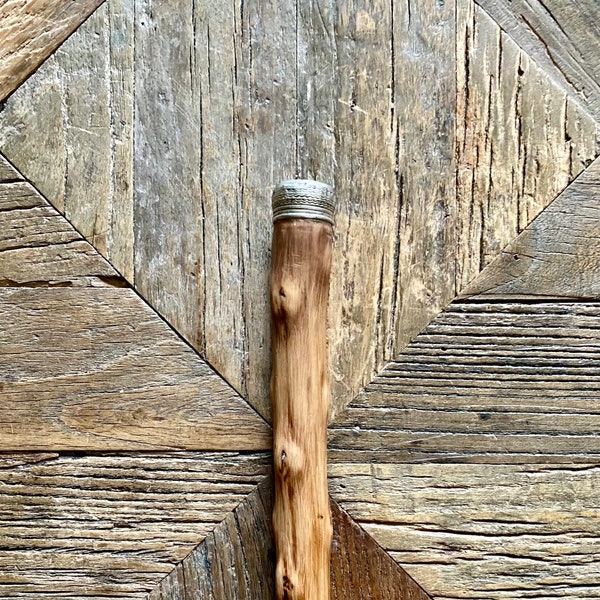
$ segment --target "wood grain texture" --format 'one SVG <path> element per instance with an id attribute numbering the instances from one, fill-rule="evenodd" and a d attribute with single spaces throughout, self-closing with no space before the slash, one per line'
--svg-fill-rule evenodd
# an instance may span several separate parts
<path id="1" fill-rule="evenodd" d="M 2 412 L 0 444 L 2 450 L 68 449 L 73 450 L 142 450 L 166 448 L 237 450 L 269 449 L 271 444 L 269 426 L 157 317 L 130 288 L 61 287 L 57 288 L 0 287 L 0 304 L 3 316 L 0 338 L 2 349 L 0 356 L 1 390 L 2 402 L 12 410 Z"/>
<path id="2" fill-rule="evenodd" d="M 273 521 L 276 553 L 275 596 L 278 600 L 329 599 L 330 580 L 329 575 L 332 529 L 327 488 L 327 422 L 330 394 L 326 354 L 327 309 L 333 236 L 331 223 L 307 219 L 284 219 L 274 223 L 270 295 L 272 330 L 272 359 L 271 400 L 273 423 L 273 457 L 275 480 L 275 495 Z"/>
<path id="3" fill-rule="evenodd" d="M 498 44 L 498 28 L 482 16 L 475 25 L 468 5 L 427 1 L 417 6 L 359 0 L 335 3 L 318 0 L 279 4 L 276 11 L 254 1 L 239 6 L 180 0 L 176 7 L 148 0 L 137 4 L 113 2 L 99 9 L 9 101 L 0 115 L 0 147 L 176 330 L 264 415 L 268 416 L 269 351 L 267 281 L 271 228 L 267 206 L 273 185 L 293 175 L 315 177 L 335 184 L 340 205 L 329 308 L 329 347 L 335 415 L 457 294 L 458 287 L 478 273 L 483 245 L 486 262 L 535 215 L 530 203 L 543 205 L 568 182 L 565 153 L 570 154 L 570 174 L 595 156 L 595 130 L 583 113 L 531 64 L 511 89 L 508 73 L 527 61 L 506 49 L 501 80 L 507 90 L 488 98 L 484 84 L 497 70 L 492 51 Z M 527 198 L 516 205 L 508 172 L 489 160 L 490 138 L 496 146 L 516 147 L 515 182 L 525 167 Z M 468 178 L 487 181 L 490 163 L 497 179 L 490 203 L 486 184 L 466 190 Z M 456 191 L 457 143 L 462 146 L 461 187 Z M 456 122 L 456 68 L 463 69 L 458 92 L 460 120 Z M 468 81 L 474 93 L 467 103 L 462 85 Z M 522 121 L 506 107 L 518 104 Z M 491 130 L 481 127 L 491 109 Z M 465 74 L 464 54 L 469 54 L 469 75 Z M 556 153 L 560 167 L 547 167 Z M 460 127 L 467 105 L 468 127 Z M 481 160 L 470 163 L 472 153 L 481 153 Z M 557 132 L 561 126 L 568 128 L 562 139 Z M 457 55 L 457 20 L 461 28 Z"/>
<path id="4" fill-rule="evenodd" d="M 84 286 L 125 285 L 116 272 L 78 232 L 27 182 L 19 180 L 20 176 L 5 160 L 0 166 L 0 201 L 0 287 L 13 286 Z"/>
<path id="5" fill-rule="evenodd" d="M 598 58 L 597 47 L 600 34 L 598 27 L 598 4 L 593 0 L 579 0 L 575 2 L 559 0 L 476 0 L 524 50 L 554 79 L 559 82 L 570 95 L 575 96 L 588 107 L 597 120 L 600 120 L 600 62 Z"/>
<path id="6" fill-rule="evenodd" d="M 271 488 L 266 482 L 249 496 L 189 555 L 150 594 L 149 600 L 191 600 L 199 598 L 210 600 L 253 600 L 274 598 L 275 563 L 269 515 L 272 509 Z M 333 550 L 331 565 L 331 600 L 428 600 L 429 596 L 335 503 L 331 502 L 334 529 Z"/>
<path id="7" fill-rule="evenodd" d="M 2 41 L 0 45 L 0 101 L 4 100 L 37 69 L 76 28 L 101 4 L 103 0 L 53 0 L 49 1 L 31 0 L 6 0 L 0 7 L 0 28 L 2 32 Z"/>
<path id="8" fill-rule="evenodd" d="M 204 453 L 172 453 L 166 454 L 106 455 L 88 456 L 69 455 L 23 456 L 19 464 L 15 464 L 16 455 L 0 467 L 0 526 L 2 530 L 2 548 L 0 552 L 0 595 L 5 598 L 146 598 L 149 591 L 166 575 L 253 489 L 269 469 L 268 454 Z"/>
<path id="9" fill-rule="evenodd" d="M 458 104 L 457 109 L 458 195 L 463 214 L 457 241 L 458 254 L 457 291 L 461 290 L 518 234 L 598 155 L 598 127 L 590 115 L 531 60 L 499 27 L 484 11 L 468 0 L 459 0 L 457 50 Z"/>
<path id="10" fill-rule="evenodd" d="M 599 423 L 596 401 L 600 392 L 600 363 L 597 356 L 600 339 L 600 306 L 597 302 L 577 303 L 482 303 L 454 303 L 408 346 L 404 353 L 386 367 L 337 420 L 330 432 L 330 462 L 347 462 L 361 457 L 364 462 L 409 462 L 427 460 L 500 463 L 558 461 L 588 462 L 597 459 L 600 451 L 597 434 Z"/>
<path id="11" fill-rule="evenodd" d="M 112 0 L 99 9 L 88 20 L 36 73 L 7 103 L 0 117 L 2 147 L 8 150 L 11 159 L 27 177 L 131 283 L 133 279 L 133 207 L 132 134 L 133 42 L 132 3 Z"/>
<path id="12" fill-rule="evenodd" d="M 600 294 L 600 252 L 599 248 L 600 226 L 598 199 L 600 192 L 600 160 L 596 161 L 555 200 L 512 242 L 501 253 L 462 293 L 462 297 L 526 298 L 598 298 Z"/>
<path id="13" fill-rule="evenodd" d="M 600 480 L 600 469 L 596 464 L 580 465 L 487 465 L 483 468 L 457 464 L 387 465 L 350 463 L 330 466 L 330 489 L 332 494 L 357 522 L 437 600 L 464 598 L 495 600 L 534 598 L 554 599 L 597 598 L 600 578 L 595 560 L 600 548 L 600 508 L 597 491 Z"/>

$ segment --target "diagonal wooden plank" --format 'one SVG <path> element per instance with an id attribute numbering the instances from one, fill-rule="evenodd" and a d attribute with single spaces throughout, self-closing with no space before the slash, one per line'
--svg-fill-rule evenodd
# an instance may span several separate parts
<path id="1" fill-rule="evenodd" d="M 470 465 L 451 464 L 385 465 L 359 462 L 355 461 L 330 466 L 330 487 L 332 495 L 355 520 L 437 600 L 454 600 L 458 598 L 497 600 L 597 598 L 600 579 L 595 558 L 600 550 L 600 505 L 597 492 L 600 481 L 600 467 L 596 464 L 487 465 L 478 469 Z"/>
<path id="2" fill-rule="evenodd" d="M 600 33 L 598 26 L 598 3 L 594 0 L 580 0 L 573 2 L 562 0 L 476 0 L 499 24 L 545 71 L 562 84 L 567 93 L 577 97 L 587 106 L 596 119 L 600 121 L 600 63 L 597 50 Z"/>
<path id="3" fill-rule="evenodd" d="M 598 208 L 598 197 L 600 193 L 600 159 L 596 161 L 578 178 L 510 244 L 464 290 L 460 297 L 493 298 L 537 297 L 548 298 L 598 298 L 600 294 L 600 256 L 598 248 L 598 240 L 600 236 L 600 214 Z"/>
<path id="4" fill-rule="evenodd" d="M 167 574 L 264 478 L 270 467 L 267 453 L 231 453 L 172 452 L 167 454 L 97 455 L 61 454 L 0 456 L 0 526 L 2 533 L 2 546 L 0 550 L 0 595 L 4 598 L 68 598 L 89 599 L 146 598 L 149 591 Z"/>
<path id="5" fill-rule="evenodd" d="M 49 1 L 31 0 L 7 0 L 0 5 L 0 28 L 2 35 L 0 46 L 0 101 L 4 100 L 28 78 L 60 45 L 101 4 L 104 0 L 53 0 Z"/>
<path id="6" fill-rule="evenodd" d="M 208 598 L 215 600 L 268 599 L 274 596 L 274 549 L 271 537 L 270 515 L 272 510 L 271 489 L 267 481 L 251 494 L 189 555 L 150 593 L 150 600 L 191 600 L 195 598 Z M 429 596 L 333 501 L 331 505 L 334 528 L 334 536 L 331 569 L 331 600 L 428 600 Z"/>
<path id="7" fill-rule="evenodd" d="M 1 163 L 4 182 L 0 182 L 0 309 L 3 315 L 0 327 L 0 400 L 12 409 L 2 411 L 0 418 L 0 450 L 142 450 L 170 448 L 253 450 L 270 448 L 270 428 L 237 393 L 222 381 L 139 297 L 114 270 L 28 182 L 16 180 L 19 176 L 5 160 Z"/>

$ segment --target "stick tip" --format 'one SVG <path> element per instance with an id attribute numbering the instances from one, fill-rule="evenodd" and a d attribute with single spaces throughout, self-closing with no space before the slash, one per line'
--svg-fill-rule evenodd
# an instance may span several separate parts
<path id="1" fill-rule="evenodd" d="M 332 187 L 324 183 L 312 180 L 297 179 L 283 181 L 275 188 L 272 198 L 273 221 L 291 218 L 301 218 L 323 220 L 334 225 L 335 205 Z"/>

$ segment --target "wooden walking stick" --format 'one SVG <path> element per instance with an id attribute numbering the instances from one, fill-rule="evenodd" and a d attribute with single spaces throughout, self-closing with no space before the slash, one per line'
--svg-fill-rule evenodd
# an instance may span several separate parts
<path id="1" fill-rule="evenodd" d="M 330 596 L 330 561 L 332 530 L 327 484 L 327 440 L 326 436 L 329 395 L 326 349 L 326 323 L 332 247 L 334 206 L 331 187 L 315 181 L 295 180 L 282 182 L 273 192 L 273 217 L 274 223 L 271 279 L 272 355 L 271 399 L 274 433 L 275 497 L 273 519 L 276 554 L 276 600 L 328 600 Z"/>

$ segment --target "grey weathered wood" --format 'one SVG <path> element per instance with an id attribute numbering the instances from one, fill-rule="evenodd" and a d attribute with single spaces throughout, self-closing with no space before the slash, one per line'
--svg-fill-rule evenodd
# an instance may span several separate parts
<path id="1" fill-rule="evenodd" d="M 5 100 L 44 60 L 50 56 L 63 41 L 101 4 L 102 0 L 77 0 L 66 2 L 62 0 L 51 0 L 43 2 L 32 0 L 6 0 L 0 7 L 0 27 L 2 34 L 0 45 L 0 101 Z"/>
<path id="2" fill-rule="evenodd" d="M 130 3 L 111 2 L 98 10 L 22 87 L 7 103 L 0 117 L 3 126 L 0 137 L 12 160 L 41 191 L 129 281 L 133 282 L 133 219 L 132 122 L 133 38 L 132 7 Z"/>
<path id="3" fill-rule="evenodd" d="M 0 289 L 0 304 L 2 312 L 0 367 L 1 395 L 3 403 L 12 408 L 0 414 L 1 429 L 0 446 L 3 450 L 75 449 L 80 450 L 148 450 L 160 448 L 239 450 L 269 449 L 271 443 L 269 426 L 230 388 L 129 288 L 95 287 L 40 288 L 12 287 Z"/>
<path id="4" fill-rule="evenodd" d="M 470 296 L 495 297 L 508 299 L 528 297 L 557 298 L 598 298 L 600 294 L 600 213 L 598 199 L 600 192 L 600 159 L 596 161 L 512 242 L 502 252 L 461 294 L 465 298 Z"/>
<path id="5" fill-rule="evenodd" d="M 206 453 L 171 453 L 167 454 L 103 455 L 92 456 L 62 455 L 22 455 L 20 462 L 15 455 L 0 470 L 0 525 L 2 532 L 2 547 L 0 551 L 0 594 L 6 598 L 142 598 L 190 552 L 264 477 L 270 468 L 268 454 Z"/>
<path id="6" fill-rule="evenodd" d="M 11 182 L 24 179 L 23 178 L 10 163 L 4 156 L 0 155 L 0 182 Z"/>
<path id="7" fill-rule="evenodd" d="M 528 598 L 597 598 L 600 579 L 595 558 L 600 550 L 600 505 L 597 492 L 600 481 L 600 469 L 597 464 L 567 465 L 488 465 L 484 467 L 450 464 L 394 465 L 354 462 L 330 466 L 330 488 L 332 495 L 355 520 L 437 600 L 465 598 L 514 600 Z"/>
<path id="8" fill-rule="evenodd" d="M 272 509 L 271 488 L 267 481 L 251 494 L 188 556 L 150 593 L 149 600 L 192 600 L 198 598 L 214 600 L 269 599 L 274 597 L 274 581 L 275 575 L 274 552 L 270 527 L 270 514 Z M 333 501 L 331 507 L 334 526 L 333 550 L 331 564 L 331 600 L 428 600 L 429 596 Z"/>
<path id="9" fill-rule="evenodd" d="M 596 0 L 579 0 L 575 2 L 564 0 L 476 0 L 525 51 L 554 79 L 560 83 L 567 92 L 585 104 L 596 118 L 600 121 L 600 61 L 598 57 L 597 47 L 600 34 L 598 27 L 599 8 Z"/>
<path id="10" fill-rule="evenodd" d="M 0 117 L 0 146 L 97 247 L 182 336 L 266 416 L 268 412 L 269 345 L 266 294 L 270 232 L 269 193 L 278 179 L 295 175 L 314 176 L 335 184 L 340 204 L 330 303 L 329 357 L 332 368 L 333 414 L 345 406 L 383 365 L 404 347 L 480 268 L 595 154 L 595 128 L 589 119 L 525 58 L 488 18 L 464 4 L 422 2 L 418 7 L 360 0 L 339 4 L 316 1 L 279 4 L 275 12 L 257 1 L 238 6 L 181 0 L 177 8 L 146 0 L 135 5 L 113 2 L 102 8 L 10 99 Z M 504 94 L 493 94 L 489 107 L 487 83 L 499 67 L 493 51 L 501 41 L 505 52 L 499 81 Z M 455 127 L 457 63 L 461 151 L 458 196 L 455 189 Z M 510 177 L 520 178 L 525 167 L 526 199 L 514 201 Z M 500 158 L 490 161 L 491 143 L 498 158 L 517 148 L 518 164 L 501 168 Z M 494 192 L 488 200 L 489 164 L 493 166 Z M 510 77 L 522 62 L 524 73 L 517 85 Z M 546 154 L 558 154 L 558 166 L 542 161 Z M 470 57 L 468 78 L 463 60 L 468 42 Z M 473 88 L 468 103 L 465 98 L 465 84 Z M 521 122 L 507 107 L 518 106 Z M 466 107 L 469 126 L 461 125 Z M 456 22 L 461 26 L 456 47 Z"/>
<path id="11" fill-rule="evenodd" d="M 461 291 L 481 270 L 555 198 L 598 154 L 598 128 L 594 120 L 519 48 L 483 10 L 469 0 L 460 0 L 458 4 L 457 71 L 459 96 L 457 109 L 458 193 L 462 215 L 457 242 L 458 257 L 457 291 Z"/>
<path id="12" fill-rule="evenodd" d="M 600 392 L 600 305 L 596 303 L 524 303 L 454 303 L 406 348 L 404 353 L 386 367 L 337 420 L 330 431 L 330 461 L 345 462 L 361 455 L 374 462 L 402 462 L 426 460 L 451 460 L 463 462 L 491 462 L 588 461 L 599 458 L 600 444 L 597 435 L 600 419 L 595 403 Z"/>

